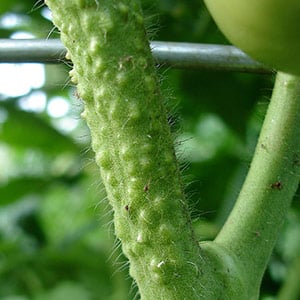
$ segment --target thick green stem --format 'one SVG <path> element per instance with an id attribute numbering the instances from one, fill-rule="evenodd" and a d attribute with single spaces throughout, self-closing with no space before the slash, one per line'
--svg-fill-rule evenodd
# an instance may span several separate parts
<path id="1" fill-rule="evenodd" d="M 249 288 L 258 290 L 263 273 L 285 218 L 286 214 L 299 183 L 300 173 L 300 78 L 282 73 L 278 73 L 272 97 L 249 172 L 236 204 L 226 223 L 214 242 L 223 246 L 235 255 L 248 275 Z"/>
<path id="2" fill-rule="evenodd" d="M 101 1 L 67 0 L 48 0 L 47 4 L 52 10 L 54 22 L 61 31 L 61 37 L 68 50 L 68 55 L 74 63 L 74 68 L 71 72 L 73 82 L 78 83 L 78 94 L 85 102 L 85 109 L 82 115 L 86 120 L 91 132 L 93 150 L 96 154 L 96 162 L 100 166 L 102 179 L 114 212 L 115 233 L 122 243 L 122 250 L 130 260 L 130 273 L 137 282 L 142 299 L 198 299 L 203 291 L 200 279 L 202 275 L 198 267 L 201 260 L 200 249 L 194 237 L 186 204 L 182 189 L 174 151 L 172 138 L 167 120 L 151 53 L 145 32 L 139 1 L 126 0 L 122 1 L 105 0 Z"/>
<path id="3" fill-rule="evenodd" d="M 171 135 L 167 120 L 151 53 L 143 25 L 143 18 L 138 0 L 48 0 L 47 4 L 52 10 L 54 22 L 61 31 L 61 38 L 68 50 L 68 57 L 74 62 L 74 68 L 70 73 L 73 82 L 78 84 L 78 93 L 85 103 L 83 115 L 91 131 L 92 145 L 114 215 L 115 233 L 122 243 L 122 248 L 130 262 L 130 273 L 137 283 L 143 300 L 175 300 L 218 299 L 227 300 L 253 299 L 257 297 L 260 280 L 291 199 L 299 182 L 300 104 L 298 97 L 300 90 L 299 78 L 279 73 L 273 97 L 251 169 L 234 211 L 215 242 L 202 243 L 200 248 L 194 237 L 186 202 L 183 193 Z"/>

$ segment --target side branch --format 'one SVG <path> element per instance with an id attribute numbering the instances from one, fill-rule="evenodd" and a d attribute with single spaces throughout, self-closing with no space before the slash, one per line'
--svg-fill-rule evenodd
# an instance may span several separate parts
<path id="1" fill-rule="evenodd" d="M 283 73 L 278 73 L 270 105 L 268 109 L 249 172 L 236 204 L 226 223 L 214 242 L 225 247 L 240 260 L 249 280 L 249 290 L 254 287 L 258 290 L 263 274 L 289 207 L 299 183 L 300 173 L 300 78 Z"/>

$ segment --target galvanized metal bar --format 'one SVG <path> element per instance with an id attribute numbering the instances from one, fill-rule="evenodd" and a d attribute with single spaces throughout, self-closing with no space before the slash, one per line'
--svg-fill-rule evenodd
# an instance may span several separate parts
<path id="1" fill-rule="evenodd" d="M 172 42 L 154 41 L 150 43 L 153 55 L 157 64 L 174 68 L 201 69 L 224 71 L 250 72 L 257 73 L 270 73 L 271 71 L 261 64 L 251 58 L 234 46 L 204 44 L 188 43 Z M 40 40 L 36 39 L 26 40 L 10 39 L 0 39 L 0 63 L 62 63 L 65 59 L 66 50 L 59 39 Z"/>
<path id="2" fill-rule="evenodd" d="M 65 60 L 66 50 L 62 44 L 59 39 L 40 40 L 38 39 L 0 39 L 0 63 L 60 63 Z"/>
<path id="3" fill-rule="evenodd" d="M 151 43 L 151 47 L 154 55 L 158 62 L 175 68 L 202 69 L 225 71 L 252 72 L 257 73 L 270 73 L 271 71 L 260 63 L 252 59 L 239 49 L 233 46 L 208 44 L 185 43 L 171 42 L 161 42 L 156 41 Z"/>

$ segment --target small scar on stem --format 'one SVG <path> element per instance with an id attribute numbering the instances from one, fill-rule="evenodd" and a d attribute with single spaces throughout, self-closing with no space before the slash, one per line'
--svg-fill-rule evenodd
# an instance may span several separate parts
<path id="1" fill-rule="evenodd" d="M 258 231 L 254 231 L 254 235 L 257 237 L 260 237 L 261 235 L 262 234 Z"/>
<path id="2" fill-rule="evenodd" d="M 269 186 L 273 189 L 280 190 L 282 190 L 283 186 L 282 182 L 281 181 L 277 181 L 273 183 Z"/>
<path id="3" fill-rule="evenodd" d="M 148 183 L 144 186 L 143 190 L 144 192 L 148 192 L 150 188 L 150 181 L 148 181 Z"/>
<path id="4" fill-rule="evenodd" d="M 267 150 L 267 148 L 265 144 L 261 143 L 261 148 L 265 150 Z"/>

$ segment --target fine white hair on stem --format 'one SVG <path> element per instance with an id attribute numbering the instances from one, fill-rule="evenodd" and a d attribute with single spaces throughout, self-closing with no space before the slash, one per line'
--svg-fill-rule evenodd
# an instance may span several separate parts
<path id="1" fill-rule="evenodd" d="M 119 252 L 119 250 L 121 246 L 121 241 L 117 238 L 116 237 L 113 245 L 113 250 L 107 259 L 106 262 L 111 261 L 111 260 L 115 255 L 118 250 Z"/>
<path id="2" fill-rule="evenodd" d="M 133 299 L 131 300 L 136 300 L 140 299 L 140 295 L 137 285 L 136 281 L 133 279 L 132 278 L 132 282 L 129 293 L 132 295 L 133 293 Z"/>
<path id="3" fill-rule="evenodd" d="M 54 33 L 60 34 L 60 33 L 56 26 L 53 26 L 53 27 L 48 34 L 46 38 L 46 40 L 50 39 L 50 36 Z"/>
<path id="4" fill-rule="evenodd" d="M 44 6 L 45 6 L 45 4 L 44 0 L 40 0 L 36 1 L 30 11 L 30 13 L 31 13 L 38 10 Z"/>

